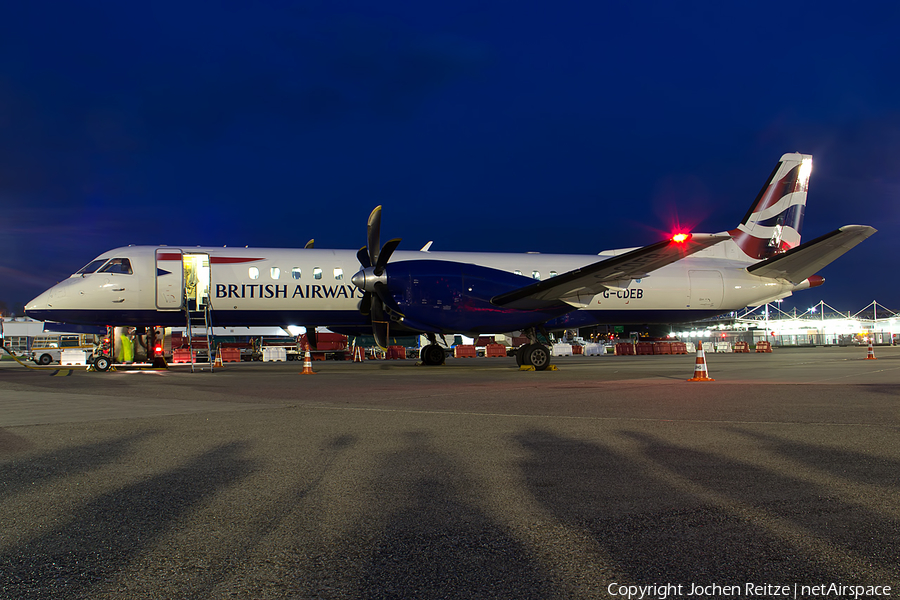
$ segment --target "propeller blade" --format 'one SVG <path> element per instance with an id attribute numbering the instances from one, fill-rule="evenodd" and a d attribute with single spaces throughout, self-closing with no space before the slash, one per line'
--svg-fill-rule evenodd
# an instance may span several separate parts
<path id="1" fill-rule="evenodd" d="M 391 298 L 386 285 L 377 281 L 374 285 L 374 295 L 381 301 L 382 307 L 387 304 L 388 304 Z"/>
<path id="2" fill-rule="evenodd" d="M 380 243 L 381 204 L 370 213 L 367 225 L 367 244 L 356 253 L 362 269 L 351 279 L 355 285 L 361 289 L 375 289 L 372 291 L 365 291 L 359 303 L 359 309 L 362 314 L 370 316 L 375 341 L 379 347 L 386 349 L 389 337 L 389 321 L 384 304 L 392 299 L 385 283 L 376 281 L 371 288 L 369 281 L 372 275 L 377 278 L 381 278 L 388 262 L 401 240 L 393 239 L 389 241 L 381 248 Z"/>
<path id="3" fill-rule="evenodd" d="M 374 274 L 379 277 L 384 271 L 385 267 L 393 253 L 401 241 L 401 238 L 395 238 L 385 243 L 380 252 L 374 270 Z"/>
<path id="4" fill-rule="evenodd" d="M 367 247 L 361 247 L 357 254 L 357 257 L 361 265 L 364 269 L 372 266 L 370 261 Z"/>
<path id="5" fill-rule="evenodd" d="M 382 206 L 378 205 L 370 214 L 367 224 L 367 233 L 368 249 L 370 261 L 370 265 L 377 265 L 380 247 L 380 234 L 381 212 Z"/>
<path id="6" fill-rule="evenodd" d="M 372 327 L 375 340 L 379 347 L 383 349 L 387 349 L 389 333 L 389 322 L 385 314 L 382 302 L 376 295 L 372 302 L 371 307 Z"/>
<path id="7" fill-rule="evenodd" d="M 362 297 L 359 304 L 359 308 L 360 312 L 364 315 L 369 315 L 371 311 L 372 301 L 372 294 L 368 292 L 365 292 Z"/>

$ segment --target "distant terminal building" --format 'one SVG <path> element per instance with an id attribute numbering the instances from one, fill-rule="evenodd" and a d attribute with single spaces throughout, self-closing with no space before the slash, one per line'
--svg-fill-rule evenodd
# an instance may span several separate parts
<path id="1" fill-rule="evenodd" d="M 699 322 L 672 326 L 670 336 L 688 340 L 698 338 L 731 342 L 744 341 L 754 345 L 756 341 L 769 340 L 773 346 L 785 347 L 796 346 L 829 346 L 866 345 L 870 340 L 877 345 L 894 345 L 900 342 L 900 315 L 875 301 L 856 313 L 839 311 L 821 301 L 802 313 L 796 309 L 786 312 L 776 303 L 746 309 Z"/>

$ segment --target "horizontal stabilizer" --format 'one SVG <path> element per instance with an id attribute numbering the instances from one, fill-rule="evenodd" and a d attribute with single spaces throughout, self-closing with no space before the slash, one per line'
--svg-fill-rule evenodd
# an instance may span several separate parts
<path id="1" fill-rule="evenodd" d="M 799 284 L 876 232 L 873 227 L 858 225 L 847 225 L 754 265 L 747 269 L 751 274 L 767 278 L 785 279 L 795 284 Z"/>
<path id="2" fill-rule="evenodd" d="M 528 310 L 563 303 L 582 307 L 595 295 L 607 289 L 626 287 L 631 280 L 647 277 L 651 272 L 725 240 L 730 239 L 728 235 L 696 234 L 683 241 L 666 240 L 627 252 L 551 278 L 493 297 L 491 303 L 497 306 Z"/>

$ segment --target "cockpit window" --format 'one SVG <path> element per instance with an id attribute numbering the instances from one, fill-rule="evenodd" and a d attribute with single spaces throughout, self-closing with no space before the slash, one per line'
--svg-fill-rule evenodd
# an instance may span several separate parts
<path id="1" fill-rule="evenodd" d="M 113 258 L 97 272 L 109 273 L 133 274 L 129 258 Z"/>
<path id="2" fill-rule="evenodd" d="M 93 273 L 102 265 L 107 262 L 108 259 L 104 258 L 105 259 L 99 259 L 92 261 L 74 274 L 82 274 L 88 274 Z"/>

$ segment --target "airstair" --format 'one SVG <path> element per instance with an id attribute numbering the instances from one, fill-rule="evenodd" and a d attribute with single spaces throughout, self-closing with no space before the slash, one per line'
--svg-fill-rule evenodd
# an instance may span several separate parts
<path id="1" fill-rule="evenodd" d="M 212 372 L 214 368 L 214 359 L 212 345 L 212 308 L 207 298 L 202 298 L 193 309 L 192 302 L 186 298 L 185 307 L 188 341 L 191 360 L 191 371 L 194 372 L 198 368 L 202 371 L 207 365 Z M 206 361 L 199 361 L 195 353 L 194 338 L 196 329 L 203 332 L 199 339 L 205 339 Z M 197 344 L 197 350 L 200 350 L 201 344 Z"/>

